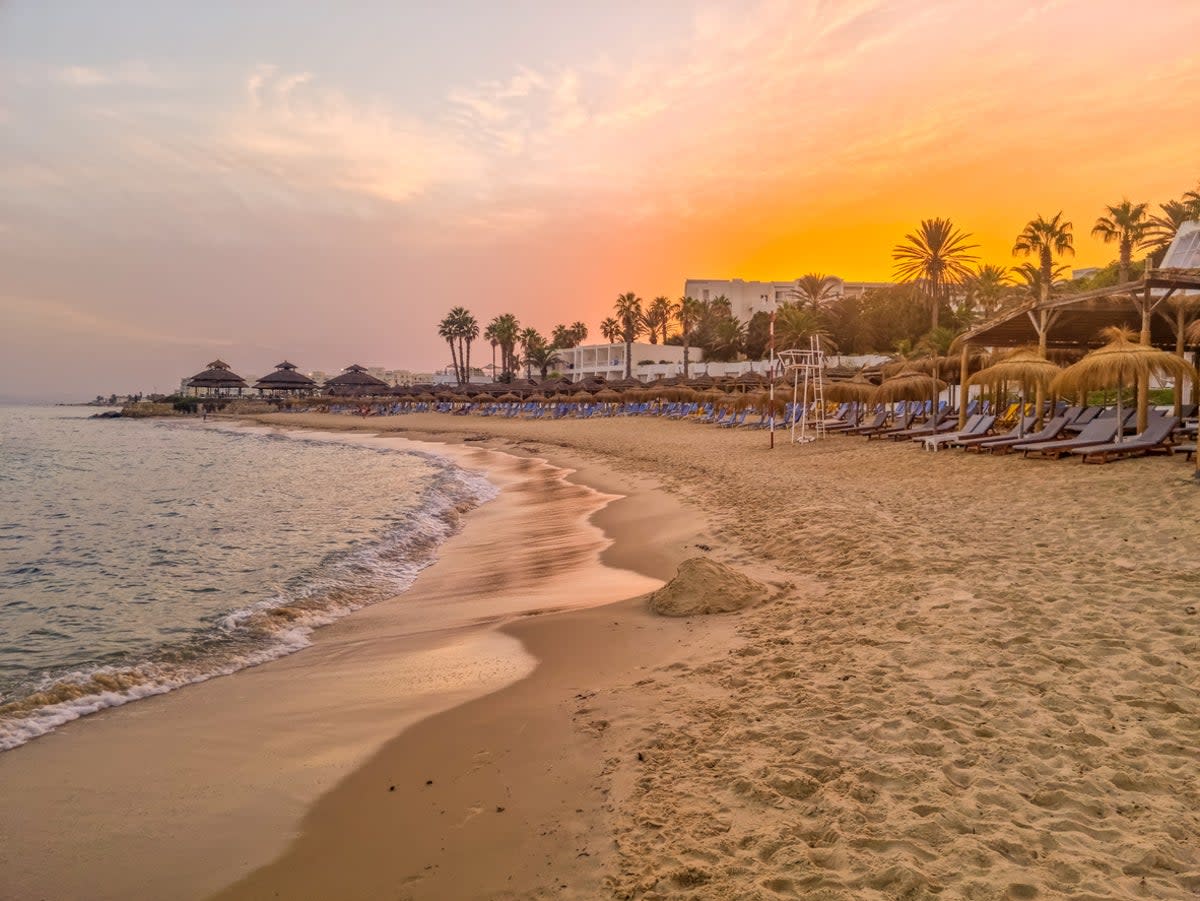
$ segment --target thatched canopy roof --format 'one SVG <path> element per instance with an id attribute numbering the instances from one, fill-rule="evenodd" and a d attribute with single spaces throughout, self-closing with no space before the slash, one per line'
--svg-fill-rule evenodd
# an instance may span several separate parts
<path id="1" fill-rule="evenodd" d="M 1193 295 L 1179 293 L 1200 291 L 1200 270 L 1159 269 L 1149 271 L 1147 277 L 1121 285 L 1070 295 L 1049 298 L 1045 303 L 1032 299 L 965 334 L 960 340 L 980 345 L 1013 347 L 1038 344 L 1037 322 L 1044 317 L 1048 323 L 1047 342 L 1048 347 L 1095 347 L 1105 343 L 1100 334 L 1103 329 L 1112 327 L 1141 329 L 1140 304 L 1148 302 L 1155 308 L 1151 321 L 1151 345 L 1173 350 L 1176 342 L 1174 302 Z"/>
<path id="2" fill-rule="evenodd" d="M 300 391 L 313 389 L 317 386 L 313 380 L 297 371 L 296 365 L 285 360 L 275 366 L 275 371 L 259 379 L 254 385 L 255 389 L 266 390 Z"/>
<path id="3" fill-rule="evenodd" d="M 645 388 L 645 383 L 633 378 L 621 378 L 606 383 L 606 388 L 621 390 L 635 388 Z"/>
<path id="4" fill-rule="evenodd" d="M 885 403 L 902 400 L 924 400 L 946 388 L 946 383 L 927 374 L 915 371 L 907 371 L 884 381 L 874 391 L 870 397 L 871 403 Z"/>
<path id="5" fill-rule="evenodd" d="M 232 372 L 230 365 L 219 359 L 208 364 L 206 370 L 192 377 L 187 383 L 188 387 L 220 390 L 227 389 L 246 388 L 247 385 L 243 378 Z"/>
<path id="6" fill-rule="evenodd" d="M 387 383 L 367 373 L 365 368 L 356 364 L 347 367 L 341 374 L 326 381 L 325 386 L 331 393 L 344 394 L 377 394 L 388 393 L 390 389 Z"/>
<path id="7" fill-rule="evenodd" d="M 1020 348 L 994 364 L 970 376 L 967 381 L 967 385 L 979 384 L 994 385 L 1004 382 L 1016 382 L 1026 385 L 1047 385 L 1063 370 L 1058 365 L 1042 357 L 1037 348 Z"/>
<path id="8" fill-rule="evenodd" d="M 1168 376 L 1178 379 L 1196 378 L 1196 370 L 1184 360 L 1172 353 L 1135 343 L 1132 332 L 1120 329 L 1107 329 L 1103 337 L 1107 339 L 1106 344 L 1060 372 L 1051 385 L 1051 390 L 1063 394 L 1134 384 L 1139 377 Z"/>

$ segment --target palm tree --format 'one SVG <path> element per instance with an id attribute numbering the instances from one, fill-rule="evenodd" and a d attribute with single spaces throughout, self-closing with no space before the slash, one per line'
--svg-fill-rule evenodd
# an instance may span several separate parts
<path id="1" fill-rule="evenodd" d="M 730 361 L 735 360 L 743 348 L 745 337 L 745 326 L 734 316 L 722 316 L 713 323 L 708 351 L 706 356 L 716 361 Z"/>
<path id="2" fill-rule="evenodd" d="M 683 347 L 683 377 L 688 379 L 689 371 L 689 343 L 692 330 L 705 314 L 705 306 L 703 302 L 689 296 L 682 296 L 673 308 L 673 313 L 681 328 Z"/>
<path id="3" fill-rule="evenodd" d="M 575 342 L 574 346 L 579 346 L 587 339 L 589 332 L 587 325 L 581 321 L 576 321 L 569 327 Z"/>
<path id="4" fill-rule="evenodd" d="M 531 375 L 531 363 L 530 356 L 532 350 L 540 345 L 546 344 L 545 340 L 535 328 L 527 327 L 519 333 L 518 338 L 522 346 L 522 353 L 525 359 L 526 374 L 526 378 L 529 379 Z"/>
<path id="5" fill-rule="evenodd" d="M 616 342 L 620 339 L 621 331 L 620 323 L 614 318 L 608 317 L 602 321 L 600 328 L 601 336 L 611 344 Z"/>
<path id="6" fill-rule="evenodd" d="M 551 342 L 554 347 L 562 349 L 568 349 L 576 346 L 573 332 L 566 325 L 560 324 L 553 328 L 551 338 Z"/>
<path id="7" fill-rule="evenodd" d="M 976 312 L 985 321 L 990 319 L 998 313 L 1003 306 L 1012 284 L 1009 267 L 992 264 L 984 264 L 979 266 L 965 284 L 968 305 L 972 312 Z"/>
<path id="8" fill-rule="evenodd" d="M 620 324 L 621 338 L 625 344 L 625 378 L 630 379 L 632 375 L 632 344 L 641 333 L 644 327 L 644 318 L 641 299 L 633 292 L 628 292 L 619 296 L 614 306 L 617 320 Z"/>
<path id="9" fill-rule="evenodd" d="M 441 320 L 438 327 L 438 332 L 439 336 L 446 340 L 450 347 L 452 358 L 452 363 L 455 373 L 456 382 L 459 378 L 460 370 L 456 349 L 457 325 L 454 315 L 454 310 Z"/>
<path id="10" fill-rule="evenodd" d="M 834 347 L 830 334 L 818 312 L 811 308 L 797 304 L 785 304 L 780 306 L 776 314 L 775 333 L 778 345 L 783 348 L 808 348 L 811 337 L 816 337 L 825 351 L 832 351 Z"/>
<path id="11" fill-rule="evenodd" d="M 1047 285 L 1042 268 L 1029 263 L 1024 263 L 1017 266 L 1012 270 L 1018 278 L 1024 283 L 1025 289 L 1024 294 L 1040 299 L 1049 295 L 1055 287 L 1061 284 L 1068 268 L 1064 265 L 1054 265 L 1051 270 L 1051 280 Z"/>
<path id="12" fill-rule="evenodd" d="M 471 344 L 479 337 L 480 331 L 478 321 L 466 308 L 455 308 L 458 313 L 456 320 L 456 329 L 459 342 L 459 356 L 462 369 L 462 375 L 459 385 L 468 384 L 470 380 L 470 362 Z"/>
<path id="13" fill-rule="evenodd" d="M 489 342 L 492 348 L 492 373 L 493 381 L 497 381 L 497 374 L 496 353 L 500 343 L 498 336 L 497 324 L 494 318 L 483 331 L 483 338 Z"/>
<path id="14" fill-rule="evenodd" d="M 648 305 L 644 318 L 644 323 L 647 329 L 651 343 L 658 343 L 658 337 L 661 333 L 662 343 L 666 343 L 668 335 L 668 329 L 672 316 L 672 306 L 670 300 L 665 296 L 658 296 Z"/>
<path id="15" fill-rule="evenodd" d="M 1043 300 L 1049 296 L 1049 291 L 1055 280 L 1054 263 L 1053 258 L 1056 253 L 1061 256 L 1074 255 L 1072 222 L 1062 220 L 1061 209 L 1052 219 L 1046 220 L 1041 215 L 1027 223 L 1022 232 L 1017 236 L 1012 251 L 1014 255 L 1030 256 L 1037 254 L 1041 276 L 1040 286 L 1046 292 L 1039 298 Z"/>
<path id="16" fill-rule="evenodd" d="M 950 286 L 961 283 L 972 276 L 972 272 L 968 265 L 978 259 L 968 252 L 979 245 L 966 243 L 971 236 L 956 229 L 950 219 L 922 220 L 916 232 L 905 236 L 905 243 L 894 246 L 892 255 L 895 262 L 895 272 L 902 282 L 916 282 L 923 287 L 931 307 L 931 329 L 937 329 L 940 307 L 948 297 Z"/>
<path id="17" fill-rule="evenodd" d="M 1123 284 L 1129 281 L 1129 272 L 1133 247 L 1143 242 L 1150 224 L 1146 216 L 1148 203 L 1133 204 L 1127 199 L 1123 199 L 1120 204 L 1106 206 L 1107 215 L 1097 218 L 1091 232 L 1092 236 L 1101 238 L 1105 243 L 1118 242 L 1119 250 L 1119 283 Z"/>
<path id="18" fill-rule="evenodd" d="M 840 280 L 836 277 L 818 273 L 808 273 L 799 279 L 793 293 L 800 302 L 809 306 L 814 310 L 822 310 L 839 295 Z"/>
<path id="19" fill-rule="evenodd" d="M 550 367 L 561 363 L 562 359 L 557 353 L 557 349 L 554 345 L 539 341 L 527 347 L 525 361 L 526 365 L 538 369 L 543 380 L 547 379 Z"/>
<path id="20" fill-rule="evenodd" d="M 1192 219 L 1196 220 L 1200 220 L 1200 184 L 1196 189 L 1185 193 L 1183 196 L 1182 201 L 1189 210 Z M 1198 460 L 1200 460 L 1200 455 L 1198 455 Z"/>

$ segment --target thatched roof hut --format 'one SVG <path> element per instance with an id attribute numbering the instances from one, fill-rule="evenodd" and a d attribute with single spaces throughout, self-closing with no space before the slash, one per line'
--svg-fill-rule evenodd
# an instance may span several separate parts
<path id="1" fill-rule="evenodd" d="M 297 366 L 286 360 L 275 365 L 275 371 L 259 379 L 253 387 L 261 392 L 284 393 L 302 393 L 311 391 L 317 388 L 316 382 L 303 374 L 297 371 Z"/>
<path id="2" fill-rule="evenodd" d="M 364 367 L 357 364 L 353 364 L 345 369 L 341 374 L 326 381 L 325 386 L 327 393 L 338 395 L 376 395 L 388 393 L 390 389 L 387 383 L 369 374 Z"/>
<path id="3" fill-rule="evenodd" d="M 248 387 L 243 378 L 232 372 L 231 367 L 223 361 L 219 359 L 208 364 L 207 369 L 187 380 L 187 387 L 191 388 L 197 393 L 203 391 L 207 394 L 229 394 L 235 392 L 240 395 L 243 389 Z"/>

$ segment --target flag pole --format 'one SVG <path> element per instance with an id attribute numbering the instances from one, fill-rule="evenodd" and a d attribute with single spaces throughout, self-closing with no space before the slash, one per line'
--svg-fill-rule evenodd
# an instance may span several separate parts
<path id="1" fill-rule="evenodd" d="M 769 397 L 770 435 L 770 448 L 774 450 L 775 442 L 775 423 L 774 402 L 775 380 L 775 324 L 776 310 L 772 309 L 770 316 L 769 331 L 770 371 Z"/>

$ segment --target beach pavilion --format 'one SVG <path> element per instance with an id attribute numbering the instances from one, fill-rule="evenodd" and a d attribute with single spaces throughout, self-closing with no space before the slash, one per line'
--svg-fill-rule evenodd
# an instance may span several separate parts
<path id="1" fill-rule="evenodd" d="M 304 394 L 314 392 L 317 388 L 317 384 L 312 379 L 297 371 L 297 366 L 285 360 L 275 366 L 275 371 L 259 379 L 253 387 L 263 394 L 279 395 L 284 394 Z"/>
<path id="2" fill-rule="evenodd" d="M 195 396 L 220 396 L 241 395 L 243 390 L 248 387 L 244 379 L 231 371 L 230 365 L 219 359 L 208 364 L 206 370 L 187 380 L 186 386 L 191 389 Z"/>
<path id="3" fill-rule="evenodd" d="M 327 380 L 325 384 L 326 393 L 334 395 L 382 395 L 390 392 L 390 386 L 384 381 L 369 374 L 365 368 L 357 364 L 351 364 L 341 374 Z"/>
<path id="4" fill-rule="evenodd" d="M 1106 327 L 1126 327 L 1140 334 L 1140 343 L 1184 355 L 1188 349 L 1197 350 L 1200 344 L 1187 338 L 1188 326 L 1200 317 L 1200 221 L 1182 225 L 1159 268 L 1146 267 L 1143 277 L 1135 281 L 1081 293 L 1032 299 L 969 331 L 960 338 L 962 380 L 966 381 L 972 348 L 1037 346 L 1043 354 L 1056 349 L 1091 350 L 1105 343 L 1100 333 Z M 1148 406 L 1148 384 L 1142 383 L 1138 392 L 1138 430 L 1145 429 Z M 1182 391 L 1174 392 L 1177 411 L 1182 403 Z"/>

